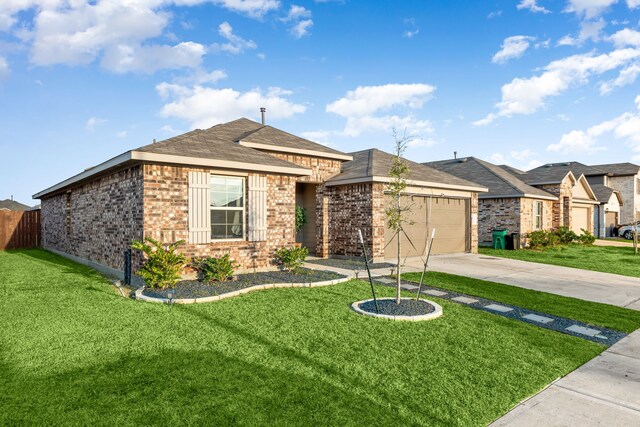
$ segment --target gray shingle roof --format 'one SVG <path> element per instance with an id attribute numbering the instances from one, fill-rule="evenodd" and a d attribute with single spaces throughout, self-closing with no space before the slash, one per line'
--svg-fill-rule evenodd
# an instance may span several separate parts
<path id="1" fill-rule="evenodd" d="M 238 138 L 241 142 L 271 146 L 278 149 L 279 152 L 283 149 L 300 150 L 306 150 L 319 152 L 327 154 L 344 156 L 345 154 L 341 152 L 325 146 L 294 135 L 267 125 L 250 132 Z"/>
<path id="2" fill-rule="evenodd" d="M 590 186 L 598 201 L 602 204 L 606 204 L 609 200 L 612 194 L 615 192 L 620 200 L 621 196 L 619 192 L 607 186 L 600 184 L 595 184 Z"/>
<path id="3" fill-rule="evenodd" d="M 584 174 L 586 176 L 606 175 L 608 173 L 598 167 L 585 165 L 579 162 L 564 162 L 560 163 L 551 163 L 537 167 L 527 172 L 523 179 L 529 183 L 558 183 L 562 181 L 566 175 L 570 172 L 577 178 Z"/>
<path id="4" fill-rule="evenodd" d="M 619 163 L 607 164 L 595 165 L 594 167 L 604 171 L 612 176 L 616 176 L 635 175 L 639 172 L 640 166 L 627 162 L 623 163 Z"/>
<path id="5" fill-rule="evenodd" d="M 10 199 L 0 200 L 0 209 L 5 209 L 13 211 L 22 211 L 29 210 L 32 208 L 29 206 Z"/>
<path id="6" fill-rule="evenodd" d="M 531 196 L 557 199 L 556 197 L 545 191 L 527 184 L 517 175 L 509 172 L 507 168 L 495 165 L 485 161 L 472 157 L 445 160 L 425 163 L 425 164 L 458 177 L 476 182 L 488 188 L 489 192 L 478 195 L 481 198 L 491 198 L 520 197 Z"/>
<path id="7" fill-rule="evenodd" d="M 326 181 L 329 183 L 338 183 L 342 181 L 356 180 L 375 177 L 388 177 L 389 170 L 393 162 L 394 155 L 382 151 L 377 149 L 370 149 L 348 154 L 353 155 L 353 160 L 342 164 L 342 173 Z M 410 171 L 407 179 L 413 181 L 419 181 L 437 184 L 443 184 L 447 186 L 457 186 L 481 189 L 483 186 L 467 180 L 449 174 L 425 165 L 407 160 Z"/>

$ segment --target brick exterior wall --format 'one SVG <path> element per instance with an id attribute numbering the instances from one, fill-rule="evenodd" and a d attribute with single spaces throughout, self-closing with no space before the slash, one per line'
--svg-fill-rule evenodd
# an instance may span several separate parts
<path id="1" fill-rule="evenodd" d="M 496 228 L 506 228 L 511 233 L 527 234 L 535 229 L 535 203 L 540 200 L 543 204 L 543 208 L 542 229 L 548 230 L 552 228 L 554 211 L 554 201 L 549 200 L 522 198 L 501 198 L 499 199 L 481 199 L 479 202 L 479 225 L 478 229 L 480 243 L 485 244 L 492 244 L 492 231 Z"/>
<path id="2" fill-rule="evenodd" d="M 623 200 L 623 204 L 620 208 L 620 215 L 619 219 L 620 223 L 631 223 L 634 219 L 634 211 L 638 213 L 638 220 L 640 220 L 640 200 L 639 187 L 640 173 L 636 174 L 638 175 L 630 176 L 608 177 L 608 186 L 617 190 L 620 191 Z"/>
<path id="3" fill-rule="evenodd" d="M 268 188 L 267 227 L 267 242 L 231 241 L 222 241 L 203 244 L 185 244 L 180 247 L 180 252 L 191 258 L 197 257 L 218 256 L 228 253 L 239 265 L 239 269 L 264 268 L 270 266 L 274 250 L 287 246 L 291 247 L 295 241 L 294 229 L 295 217 L 295 177 L 276 175 L 266 175 Z M 188 171 L 208 171 L 207 169 L 158 165 L 144 165 L 144 235 L 166 243 L 182 240 L 188 241 Z M 245 209 L 245 226 L 249 209 Z M 224 174 L 217 170 L 216 174 Z"/>
<path id="4" fill-rule="evenodd" d="M 558 200 L 553 202 L 552 227 L 556 228 L 563 225 L 571 227 L 571 218 L 570 211 L 571 213 L 572 185 L 570 180 L 567 176 L 560 184 L 551 184 L 535 186 L 560 198 Z"/>
<path id="5" fill-rule="evenodd" d="M 519 233 L 524 234 L 530 233 L 532 231 L 536 230 L 535 225 L 535 206 L 538 201 L 543 203 L 542 218 L 542 225 L 541 229 L 548 230 L 553 227 L 553 211 L 554 201 L 549 200 L 522 198 L 520 200 L 520 229 Z"/>
<path id="6" fill-rule="evenodd" d="M 137 165 L 111 174 L 71 189 L 69 193 L 61 193 L 41 199 L 42 213 L 42 244 L 45 249 L 52 249 L 95 262 L 114 269 L 123 270 L 123 251 L 129 247 L 132 240 L 141 238 L 143 227 L 143 205 L 142 201 L 143 181 L 142 166 Z M 70 197 L 70 230 L 67 234 L 67 197 Z M 133 264 L 138 266 L 142 259 L 135 255 Z"/>

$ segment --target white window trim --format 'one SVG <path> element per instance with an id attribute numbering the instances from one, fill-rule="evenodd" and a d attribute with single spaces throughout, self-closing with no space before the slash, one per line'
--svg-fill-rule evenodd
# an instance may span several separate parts
<path id="1" fill-rule="evenodd" d="M 211 177 L 232 178 L 240 179 L 242 183 L 243 205 L 241 209 L 242 213 L 242 225 L 243 233 L 242 238 L 227 238 L 221 239 L 213 237 L 213 223 L 211 224 L 210 237 L 210 243 L 227 242 L 238 242 L 247 241 L 247 232 L 246 209 L 247 196 L 246 191 L 246 180 L 245 176 L 217 174 L 210 174 L 209 177 L 211 183 Z M 240 209 L 236 207 L 217 207 L 209 206 L 209 216 L 212 210 L 227 211 L 239 211 Z M 211 184 L 209 191 L 212 191 Z"/>
<path id="2" fill-rule="evenodd" d="M 536 230 L 540 230 L 544 229 L 544 205 L 542 201 L 535 201 L 534 204 L 534 227 L 532 227 Z M 539 223 L 541 224 L 538 227 L 538 218 L 540 219 Z M 538 212 L 538 207 L 540 207 L 539 211 Z"/>

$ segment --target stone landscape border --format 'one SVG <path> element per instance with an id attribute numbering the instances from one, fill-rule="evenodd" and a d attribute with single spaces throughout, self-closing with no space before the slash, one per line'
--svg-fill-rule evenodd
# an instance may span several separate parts
<path id="1" fill-rule="evenodd" d="M 360 305 L 367 302 L 374 301 L 371 299 L 354 302 L 351 306 L 352 309 L 359 314 L 367 316 L 387 319 L 397 321 L 425 321 L 434 319 L 442 316 L 443 312 L 442 307 L 438 304 L 430 300 L 422 299 L 420 300 L 426 302 L 434 307 L 434 311 L 426 314 L 410 316 L 400 315 L 389 315 L 370 312 L 360 308 Z M 378 298 L 377 301 L 388 300 L 396 300 L 392 297 L 387 297 L 383 298 Z M 413 298 L 405 298 L 407 300 L 413 300 Z"/>
<path id="2" fill-rule="evenodd" d="M 190 298 L 172 299 L 155 297 L 151 297 L 143 294 L 144 288 L 140 288 L 135 291 L 135 298 L 143 301 L 157 303 L 191 304 L 196 303 L 204 303 L 213 302 L 234 297 L 254 291 L 279 288 L 294 288 L 319 287 L 333 285 L 350 281 L 351 277 L 344 277 L 342 278 L 318 282 L 292 283 L 282 283 L 257 285 L 213 296 L 196 298 Z"/>

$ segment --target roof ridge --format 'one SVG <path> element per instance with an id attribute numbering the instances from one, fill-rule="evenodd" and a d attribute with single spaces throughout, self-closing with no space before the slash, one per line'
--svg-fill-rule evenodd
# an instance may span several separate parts
<path id="1" fill-rule="evenodd" d="M 528 186 L 530 186 L 505 170 L 497 166 L 476 158 L 471 158 L 481 165 L 492 174 L 497 177 L 504 182 L 517 191 L 522 191 L 523 194 L 527 194 L 516 186 L 499 174 L 494 171 L 490 166 L 494 166 L 510 176 Z"/>

